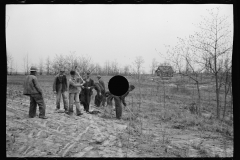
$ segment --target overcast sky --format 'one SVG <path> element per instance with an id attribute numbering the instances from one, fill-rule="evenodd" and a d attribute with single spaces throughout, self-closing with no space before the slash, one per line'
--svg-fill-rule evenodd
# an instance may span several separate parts
<path id="1" fill-rule="evenodd" d="M 6 5 L 6 43 L 8 52 L 14 57 L 14 67 L 17 66 L 19 72 L 23 71 L 23 58 L 28 53 L 30 62 L 34 64 L 38 64 L 40 58 L 46 59 L 48 55 L 52 60 L 56 54 L 61 54 L 65 55 L 70 54 L 70 51 L 76 51 L 76 55 L 89 55 L 93 61 L 98 63 L 103 66 L 106 60 L 114 61 L 115 60 L 122 66 L 128 64 L 132 64 L 136 56 L 142 56 L 144 59 L 144 71 L 149 72 L 152 59 L 155 58 L 160 62 L 164 62 L 157 52 L 165 53 L 164 44 L 171 45 L 175 45 L 178 37 L 184 38 L 193 33 L 197 28 L 192 24 L 197 24 L 202 20 L 201 15 L 208 15 L 206 9 L 220 7 L 220 14 L 229 16 L 229 22 L 233 23 L 233 5 L 208 4 L 202 5 L 186 5 L 182 4 L 170 5 L 153 4 L 125 5 L 122 4 L 116 5 L 61 5 Z"/>

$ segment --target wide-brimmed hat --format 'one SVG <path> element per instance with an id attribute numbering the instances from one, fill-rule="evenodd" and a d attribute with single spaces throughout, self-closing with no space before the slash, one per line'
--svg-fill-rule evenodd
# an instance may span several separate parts
<path id="1" fill-rule="evenodd" d="M 99 75 L 97 75 L 97 78 L 101 78 L 101 76 Z"/>
<path id="2" fill-rule="evenodd" d="M 33 66 L 30 68 L 30 71 L 37 71 L 37 67 Z"/>

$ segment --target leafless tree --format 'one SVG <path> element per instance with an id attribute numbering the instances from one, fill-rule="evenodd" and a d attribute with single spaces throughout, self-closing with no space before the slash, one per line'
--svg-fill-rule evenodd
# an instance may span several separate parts
<path id="1" fill-rule="evenodd" d="M 143 58 L 141 56 L 137 56 L 134 62 L 134 66 L 136 67 L 137 75 L 138 75 L 138 79 L 140 79 L 140 77 L 142 66 L 144 62 Z"/>
<path id="2" fill-rule="evenodd" d="M 155 58 L 152 59 L 151 70 L 151 74 L 153 75 L 154 74 L 157 67 L 158 63 Z"/>
<path id="3" fill-rule="evenodd" d="M 18 73 L 17 63 L 16 61 L 15 68 L 15 75 L 19 74 Z"/>
<path id="4" fill-rule="evenodd" d="M 29 64 L 28 53 L 23 59 L 24 65 L 23 63 L 24 67 L 24 72 L 26 74 L 24 75 L 29 74 Z"/>
<path id="5" fill-rule="evenodd" d="M 110 62 L 109 61 L 105 61 L 104 67 L 104 71 L 106 75 L 109 75 L 110 71 Z"/>
<path id="6" fill-rule="evenodd" d="M 102 67 L 98 64 L 100 63 L 96 63 L 95 68 L 95 73 L 98 74 L 102 74 Z"/>
<path id="7" fill-rule="evenodd" d="M 130 68 L 128 65 L 125 65 L 124 68 L 124 75 L 127 76 L 129 74 Z"/>
<path id="8" fill-rule="evenodd" d="M 198 94 L 197 105 L 198 103 L 196 111 L 198 115 L 201 115 L 201 100 L 200 85 L 199 87 L 200 80 L 199 73 L 203 71 L 204 67 L 200 65 L 197 65 L 196 62 L 198 59 L 199 58 L 195 55 L 194 50 L 191 50 L 191 49 L 187 40 L 186 40 L 179 38 L 178 44 L 172 48 L 171 49 L 168 45 L 168 49 L 167 51 L 169 58 L 167 58 L 175 67 L 175 68 L 180 75 L 189 77 L 189 78 L 195 82 Z M 189 72 L 186 72 L 184 68 L 184 62 L 186 62 L 189 67 Z M 179 82 L 182 83 L 182 82 L 183 81 Z"/>
<path id="9" fill-rule="evenodd" d="M 226 58 L 224 62 L 224 73 L 222 73 L 222 74 L 224 78 L 224 97 L 223 114 L 222 118 L 224 119 L 225 117 L 227 105 L 227 97 L 228 96 L 230 95 L 230 97 L 232 96 L 230 91 L 231 91 L 232 86 L 232 82 L 231 73 L 232 65 L 230 64 L 232 64 L 229 59 L 230 58 Z M 228 105 L 229 106 L 233 107 L 232 106 L 232 105 Z M 233 103 L 231 102 L 232 98 L 231 98 L 230 102 Z"/>
<path id="10" fill-rule="evenodd" d="M 45 66 L 46 64 L 45 68 L 46 66 L 47 75 L 51 74 L 50 73 L 51 67 L 51 61 L 49 55 L 46 60 Z"/>
<path id="11" fill-rule="evenodd" d="M 7 51 L 7 74 L 11 74 L 12 71 L 13 59 L 12 55 Z"/>
<path id="12" fill-rule="evenodd" d="M 65 67 L 66 63 L 64 62 L 66 62 L 64 56 L 60 54 L 61 55 L 58 55 L 56 54 L 53 61 L 51 66 L 52 70 L 55 75 L 59 72 L 60 67 Z"/>
<path id="13" fill-rule="evenodd" d="M 78 57 L 77 65 L 78 64 L 80 69 L 80 73 L 82 73 L 88 71 L 91 64 L 91 57 L 87 56 L 82 56 Z"/>
<path id="14" fill-rule="evenodd" d="M 232 34 L 230 30 L 230 25 L 227 21 L 228 17 L 219 15 L 219 10 L 217 7 L 215 12 L 215 10 L 211 10 L 209 11 L 210 17 L 206 18 L 206 16 L 204 19 L 198 26 L 200 30 L 199 32 L 196 32 L 194 36 L 190 36 L 191 47 L 193 47 L 196 51 L 196 55 L 197 55 L 202 58 L 205 62 L 197 62 L 199 63 L 206 64 L 206 59 L 208 61 L 208 65 L 215 80 L 215 84 L 216 100 L 217 106 L 216 110 L 217 114 L 217 118 L 220 118 L 220 98 L 219 100 L 220 92 L 220 88 L 221 86 L 219 82 L 219 76 L 221 69 L 221 65 L 223 58 L 226 54 L 230 54 L 232 49 L 232 40 L 233 42 Z"/>
<path id="15" fill-rule="evenodd" d="M 42 75 L 43 73 L 43 60 L 44 59 L 40 58 L 39 63 L 39 74 Z"/>

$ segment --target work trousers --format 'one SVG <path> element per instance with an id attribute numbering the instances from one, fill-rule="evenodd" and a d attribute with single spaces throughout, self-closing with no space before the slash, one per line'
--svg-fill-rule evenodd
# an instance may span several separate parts
<path id="1" fill-rule="evenodd" d="M 110 95 L 107 99 L 107 105 L 109 106 L 113 106 L 112 100 L 114 99 L 115 105 L 116 117 L 117 119 L 121 119 L 122 115 L 122 106 L 120 97 L 116 96 L 114 96 Z"/>
<path id="2" fill-rule="evenodd" d="M 60 109 L 60 105 L 61 97 L 62 95 L 64 107 L 65 111 L 69 110 L 68 109 L 68 103 L 67 92 L 66 91 L 64 92 L 58 91 L 56 97 L 56 108 L 59 109 Z"/>
<path id="3" fill-rule="evenodd" d="M 79 93 L 69 93 L 69 112 L 70 114 L 73 113 L 73 105 L 75 100 L 76 110 L 76 114 L 78 114 L 76 115 L 81 114 L 80 108 Z"/>
<path id="4" fill-rule="evenodd" d="M 115 107 L 116 113 L 116 117 L 117 119 L 121 119 L 122 115 L 122 106 L 120 97 L 116 96 L 114 96 Z"/>
<path id="5" fill-rule="evenodd" d="M 29 117 L 35 117 L 36 115 L 37 104 L 39 107 L 39 117 L 43 117 L 45 116 L 45 112 L 46 106 L 42 95 L 40 94 L 33 94 L 31 95 L 30 96 L 30 106 L 29 113 Z"/>
<path id="6" fill-rule="evenodd" d="M 83 103 L 84 109 L 86 112 L 89 112 L 89 107 L 91 99 L 91 97 L 90 93 L 86 92 L 85 91 L 84 99 Z"/>

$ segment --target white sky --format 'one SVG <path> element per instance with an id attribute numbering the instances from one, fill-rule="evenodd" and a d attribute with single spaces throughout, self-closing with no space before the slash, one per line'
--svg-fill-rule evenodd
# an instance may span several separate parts
<path id="1" fill-rule="evenodd" d="M 149 72 L 152 59 L 155 57 L 159 62 L 165 62 L 156 51 L 165 52 L 164 44 L 175 45 L 178 37 L 184 38 L 193 33 L 197 28 L 192 24 L 197 24 L 202 20 L 201 15 L 208 15 L 206 9 L 220 7 L 220 13 L 229 16 L 229 22 L 233 23 L 233 5 L 208 4 L 202 5 L 186 5 L 182 4 L 170 5 L 153 4 L 126 5 L 122 4 L 114 5 L 92 5 L 41 5 L 37 5 L 6 5 L 6 19 L 7 23 L 6 32 L 6 39 L 7 49 L 14 58 L 14 67 L 17 66 L 19 72 L 23 71 L 23 58 L 28 53 L 30 62 L 34 64 L 38 64 L 40 58 L 46 59 L 48 55 L 52 60 L 56 54 L 61 54 L 65 55 L 70 54 L 70 51 L 76 51 L 76 55 L 88 55 L 92 58 L 93 62 L 97 62 L 103 66 L 106 60 L 114 61 L 115 60 L 122 66 L 128 64 L 132 64 L 136 56 L 141 56 L 145 59 L 144 68 L 145 72 Z"/>

